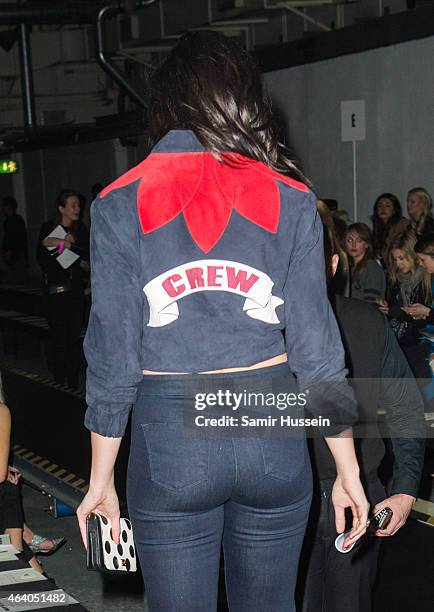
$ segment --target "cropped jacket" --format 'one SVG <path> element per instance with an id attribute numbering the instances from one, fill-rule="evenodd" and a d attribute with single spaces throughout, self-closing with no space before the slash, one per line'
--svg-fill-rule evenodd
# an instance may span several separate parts
<path id="1" fill-rule="evenodd" d="M 286 352 L 290 370 L 300 379 L 345 381 L 344 352 L 335 318 L 327 298 L 322 227 L 316 208 L 316 198 L 306 185 L 276 172 L 263 163 L 238 155 L 229 155 L 229 163 L 224 163 L 205 150 L 191 130 L 172 130 L 160 140 L 146 159 L 103 190 L 91 206 L 91 261 L 92 307 L 84 347 L 88 366 L 86 427 L 104 436 L 119 437 L 123 435 L 143 370 L 192 373 L 223 368 L 248 366 Z M 354 407 L 350 400 L 346 406 L 348 425 L 354 420 Z"/>

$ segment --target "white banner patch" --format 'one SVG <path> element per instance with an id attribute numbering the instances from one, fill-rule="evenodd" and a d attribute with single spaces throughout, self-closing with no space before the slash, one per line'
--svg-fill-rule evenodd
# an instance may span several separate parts
<path id="1" fill-rule="evenodd" d="M 272 295 L 273 282 L 268 275 L 250 266 L 236 262 L 224 260 L 207 259 L 191 262 L 171 269 L 148 282 L 143 289 L 148 301 L 150 309 L 150 318 L 147 326 L 158 327 L 166 325 L 178 319 L 179 313 L 177 301 L 193 293 L 204 291 L 226 291 L 237 294 L 245 298 L 243 309 L 248 316 L 271 324 L 280 323 L 274 309 L 283 303 L 282 299 Z"/>

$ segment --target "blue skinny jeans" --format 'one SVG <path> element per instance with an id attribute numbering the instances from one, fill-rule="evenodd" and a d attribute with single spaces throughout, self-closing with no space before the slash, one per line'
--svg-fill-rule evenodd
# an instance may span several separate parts
<path id="1" fill-rule="evenodd" d="M 249 389 L 252 383 L 269 386 L 274 378 L 293 380 L 287 364 L 235 374 L 145 376 L 139 388 L 132 416 L 131 443 L 127 484 L 127 500 L 150 612 L 214 612 L 217 607 L 220 553 L 223 546 L 226 590 L 230 612 L 295 612 L 294 595 L 298 564 L 312 496 L 312 475 L 305 437 L 239 436 L 238 431 L 210 434 L 193 434 L 183 421 L 187 399 L 186 384 L 201 385 L 206 377 L 208 385 L 215 378 L 224 384 L 226 379 L 236 389 Z"/>

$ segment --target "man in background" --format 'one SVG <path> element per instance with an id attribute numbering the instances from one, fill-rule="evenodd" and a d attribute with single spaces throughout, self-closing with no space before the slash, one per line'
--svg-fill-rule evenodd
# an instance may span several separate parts
<path id="1" fill-rule="evenodd" d="M 2 282 L 9 283 L 20 284 L 24 282 L 27 276 L 28 258 L 27 232 L 24 220 L 17 212 L 17 201 L 11 196 L 5 196 L 2 201 L 2 206 L 4 217 L 4 221 L 3 228 L 4 232 L 2 248 Z"/>
<path id="2" fill-rule="evenodd" d="M 341 331 L 349 374 L 352 380 L 359 411 L 359 422 L 354 428 L 354 436 L 359 462 L 361 480 L 374 513 L 388 506 L 394 513 L 387 528 L 377 531 L 375 536 L 366 536 L 351 552 L 341 553 L 335 547 L 336 530 L 331 494 L 336 472 L 332 457 L 322 438 L 311 439 L 312 465 L 316 478 L 316 487 L 299 568 L 298 609 L 303 612 L 370 612 L 373 587 L 376 575 L 380 538 L 392 536 L 405 524 L 417 495 L 423 466 L 425 442 L 424 406 L 415 380 L 387 320 L 375 306 L 358 300 L 336 295 L 329 295 Z M 320 202 L 318 206 L 324 229 L 326 273 L 330 290 L 340 259 L 345 258 L 335 233 L 333 220 L 325 205 Z M 380 407 L 385 410 L 385 419 L 394 455 L 392 480 L 388 494 L 379 478 L 378 471 L 385 454 L 385 447 L 377 421 L 377 414 Z"/>

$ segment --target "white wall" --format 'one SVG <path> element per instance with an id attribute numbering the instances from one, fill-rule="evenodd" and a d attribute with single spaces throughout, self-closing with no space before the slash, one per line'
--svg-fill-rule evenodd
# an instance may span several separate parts
<path id="1" fill-rule="evenodd" d="M 337 199 L 341 207 L 353 212 L 352 143 L 341 141 L 340 101 L 345 100 L 362 99 L 366 100 L 366 141 L 357 143 L 358 209 L 358 220 L 367 221 L 372 211 L 373 202 L 379 193 L 389 191 L 396 193 L 405 207 L 406 191 L 415 186 L 425 186 L 434 196 L 434 73 L 433 69 L 434 36 L 392 46 L 265 74 L 265 79 L 277 110 L 284 122 L 289 144 L 320 196 Z"/>

